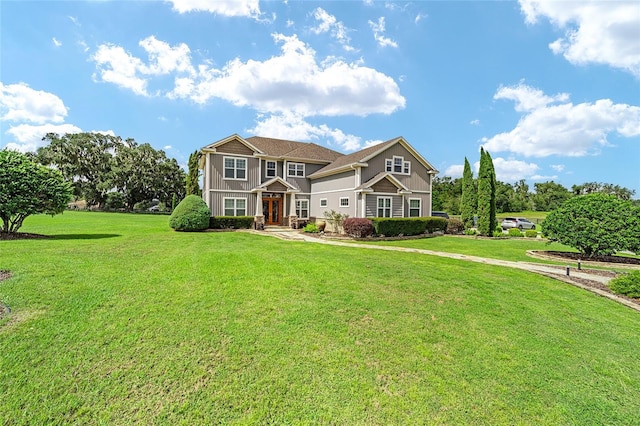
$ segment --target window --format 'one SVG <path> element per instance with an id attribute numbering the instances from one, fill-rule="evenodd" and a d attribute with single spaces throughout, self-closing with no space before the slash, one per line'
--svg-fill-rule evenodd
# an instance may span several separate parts
<path id="1" fill-rule="evenodd" d="M 321 199 L 320 200 L 320 207 L 327 207 L 328 203 L 327 205 L 327 199 L 325 198 Z"/>
<path id="2" fill-rule="evenodd" d="M 266 161 L 266 176 L 269 177 L 276 177 L 276 162 L 274 161 Z"/>
<path id="3" fill-rule="evenodd" d="M 421 215 L 421 199 L 409 199 L 409 217 L 420 217 Z"/>
<path id="4" fill-rule="evenodd" d="M 392 217 L 391 215 L 392 201 L 391 197 L 378 197 L 377 200 L 378 207 L 377 212 L 377 217 Z"/>
<path id="5" fill-rule="evenodd" d="M 242 180 L 246 180 L 246 166 L 247 160 L 244 158 L 224 157 L 224 178 L 227 179 Z"/>
<path id="6" fill-rule="evenodd" d="M 339 203 L 340 207 L 349 207 L 349 198 L 347 197 L 340 197 Z"/>
<path id="7" fill-rule="evenodd" d="M 246 216 L 246 199 L 238 198 L 224 198 L 224 216 Z"/>
<path id="8" fill-rule="evenodd" d="M 385 168 L 386 172 L 389 172 L 399 174 L 410 175 L 410 161 L 404 161 L 404 157 L 394 155 L 392 159 L 385 159 Z"/>
<path id="9" fill-rule="evenodd" d="M 298 218 L 307 219 L 309 216 L 309 200 L 303 200 L 296 200 L 296 214 Z"/>
<path id="10" fill-rule="evenodd" d="M 288 176 L 299 177 L 304 177 L 304 163 L 288 163 Z"/>

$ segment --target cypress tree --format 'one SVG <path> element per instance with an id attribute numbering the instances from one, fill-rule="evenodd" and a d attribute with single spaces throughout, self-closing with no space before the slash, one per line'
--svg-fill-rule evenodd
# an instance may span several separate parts
<path id="1" fill-rule="evenodd" d="M 485 153 L 487 160 L 489 170 L 490 174 L 490 187 L 491 191 L 490 194 L 489 215 L 489 219 L 491 234 L 493 234 L 494 230 L 497 228 L 498 224 L 496 216 L 497 211 L 496 206 L 496 176 L 492 158 L 487 150 Z"/>
<path id="2" fill-rule="evenodd" d="M 189 156 L 188 165 L 188 172 L 186 178 L 186 195 L 197 195 L 201 197 L 202 193 L 199 186 L 199 170 L 198 168 L 201 155 L 200 151 L 195 151 Z"/>
<path id="3" fill-rule="evenodd" d="M 478 217 L 477 226 L 478 232 L 482 235 L 491 236 L 493 231 L 490 217 L 491 191 L 491 175 L 487 157 L 483 148 L 481 146 L 480 157 L 480 163 L 478 175 L 477 209 Z"/>
<path id="4" fill-rule="evenodd" d="M 461 219 L 467 229 L 474 226 L 473 219 L 476 212 L 478 203 L 477 200 L 477 193 L 472 170 L 467 158 L 465 156 L 465 160 L 462 184 L 461 209 Z"/>

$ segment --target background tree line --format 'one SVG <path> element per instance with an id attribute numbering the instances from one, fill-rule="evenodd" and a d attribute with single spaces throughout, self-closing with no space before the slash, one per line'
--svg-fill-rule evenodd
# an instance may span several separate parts
<path id="1" fill-rule="evenodd" d="M 551 211 L 556 209 L 569 199 L 575 196 L 596 193 L 615 195 L 622 200 L 631 200 L 636 191 L 617 185 L 605 183 L 590 182 L 579 185 L 573 185 L 570 190 L 558 183 L 551 181 L 534 184 L 534 191 L 530 191 L 530 187 L 523 179 L 511 184 L 495 180 L 495 204 L 497 213 L 528 211 Z M 445 175 L 444 177 L 436 177 L 433 181 L 433 211 L 444 211 L 454 215 L 462 214 L 461 204 L 463 189 L 463 178 L 453 179 Z M 477 179 L 473 179 L 475 184 L 477 189 Z M 636 199 L 634 203 L 640 203 Z"/>
<path id="2" fill-rule="evenodd" d="M 147 143 L 141 144 L 130 138 L 124 140 L 120 137 L 96 133 L 82 133 L 59 135 L 50 132 L 42 139 L 49 143 L 33 154 L 34 159 L 43 165 L 55 167 L 72 186 L 74 199 L 87 201 L 87 206 L 97 206 L 101 209 L 108 208 L 133 210 L 137 204 L 157 200 L 167 206 L 173 206 L 185 196 L 186 184 L 186 175 L 175 159 L 167 157 L 164 151 L 155 149 Z"/>

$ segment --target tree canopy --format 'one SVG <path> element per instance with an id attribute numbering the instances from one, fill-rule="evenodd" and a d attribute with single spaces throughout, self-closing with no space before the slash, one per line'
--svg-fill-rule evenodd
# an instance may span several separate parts
<path id="1" fill-rule="evenodd" d="M 169 205 L 174 197 L 183 199 L 185 191 L 185 174 L 175 159 L 168 158 L 163 150 L 156 150 L 147 143 L 139 144 L 133 139 L 127 139 L 123 141 L 121 137 L 94 133 L 83 133 L 59 135 L 50 132 L 42 139 L 50 143 L 37 151 L 36 157 L 42 164 L 53 165 L 61 171 L 66 180 L 73 184 L 75 198 L 86 200 L 88 205 L 98 205 L 100 209 L 105 207 L 108 200 L 111 206 L 114 200 L 121 200 L 131 211 L 136 203 L 156 199 Z M 114 192 L 122 195 L 114 197 Z"/>
<path id="2" fill-rule="evenodd" d="M 31 215 L 44 213 L 53 215 L 63 212 L 72 196 L 72 189 L 70 183 L 66 182 L 60 172 L 32 161 L 27 155 L 5 149 L 0 152 L 0 217 L 3 223 L 2 233 L 15 233 L 22 225 L 25 218 Z"/>
<path id="3" fill-rule="evenodd" d="M 598 193 L 573 197 L 548 215 L 543 223 L 543 232 L 550 241 L 556 241 L 574 248 L 587 257 L 602 255 L 611 255 L 623 250 L 627 250 L 640 254 L 640 208 L 636 207 L 629 201 L 621 199 L 614 195 Z"/>

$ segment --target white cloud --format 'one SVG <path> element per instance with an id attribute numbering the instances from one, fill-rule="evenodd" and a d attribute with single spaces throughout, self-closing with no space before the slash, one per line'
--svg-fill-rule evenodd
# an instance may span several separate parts
<path id="1" fill-rule="evenodd" d="M 464 169 L 464 165 L 451 165 L 444 171 L 443 176 L 448 176 L 454 178 L 458 178 L 462 177 Z"/>
<path id="2" fill-rule="evenodd" d="M 418 14 L 417 14 L 414 20 L 415 24 L 417 24 L 423 19 L 428 17 L 429 16 L 425 13 L 420 13 Z"/>
<path id="3" fill-rule="evenodd" d="M 82 48 L 83 52 L 87 52 L 91 49 L 89 47 L 84 40 L 81 40 L 76 43 Z"/>
<path id="4" fill-rule="evenodd" d="M 565 35 L 548 45 L 555 54 L 561 54 L 573 64 L 580 65 L 592 63 L 605 64 L 627 71 L 640 78 L 640 3 L 633 1 L 561 1 L 539 0 L 520 0 L 521 9 L 528 24 L 536 24 L 540 17 L 545 17 L 559 28 L 565 30 Z"/>
<path id="5" fill-rule="evenodd" d="M 59 123 L 63 122 L 67 114 L 67 109 L 61 99 L 54 94 L 43 91 L 34 90 L 24 83 L 5 85 L 0 81 L 0 120 L 7 121 L 25 121 L 38 124 L 42 124 L 48 122 Z"/>
<path id="6" fill-rule="evenodd" d="M 54 133 L 61 134 L 81 132 L 81 129 L 71 124 L 47 124 L 41 125 L 21 124 L 10 128 L 6 133 L 13 136 L 14 140 L 5 146 L 9 149 L 16 150 L 22 152 L 32 152 L 46 144 L 41 139 L 48 133 Z"/>
<path id="7" fill-rule="evenodd" d="M 271 137 L 291 140 L 319 142 L 331 146 L 336 146 L 345 151 L 354 151 L 362 147 L 362 142 L 360 137 L 346 134 L 339 129 L 332 129 L 325 125 L 315 126 L 305 120 L 303 116 L 289 113 L 283 113 L 270 115 L 266 117 L 260 116 L 254 128 L 247 130 L 247 132 L 257 135 L 268 135 Z"/>
<path id="8" fill-rule="evenodd" d="M 345 50 L 350 51 L 356 50 L 350 46 L 350 40 L 347 29 L 342 22 L 337 21 L 336 16 L 331 15 L 322 8 L 318 7 L 313 12 L 313 17 L 320 23 L 315 27 L 310 30 L 316 34 L 329 33 L 342 45 Z"/>
<path id="9" fill-rule="evenodd" d="M 206 64 L 198 66 L 198 76 L 194 78 L 187 76 L 176 77 L 175 89 L 167 95 L 172 98 L 188 98 L 197 103 L 204 104 L 212 98 L 219 98 L 241 107 L 248 106 L 261 112 L 278 113 L 289 112 L 305 116 L 328 116 L 351 115 L 365 116 L 374 113 L 388 114 L 405 107 L 405 99 L 400 93 L 399 88 L 393 79 L 371 68 L 333 58 L 318 61 L 314 50 L 295 36 L 273 34 L 274 42 L 282 43 L 281 54 L 262 61 L 249 60 L 245 63 L 235 58 L 218 71 Z"/>
<path id="10" fill-rule="evenodd" d="M 533 88 L 520 81 L 519 85 L 508 87 L 501 86 L 493 97 L 495 100 L 506 99 L 516 101 L 515 110 L 519 112 L 532 111 L 536 109 L 558 101 L 566 101 L 569 99 L 569 95 L 565 93 L 558 94 L 552 97 L 544 94 L 541 90 Z"/>
<path id="11" fill-rule="evenodd" d="M 606 137 L 613 133 L 623 137 L 633 137 L 640 136 L 640 107 L 626 104 L 614 104 L 610 99 L 600 99 L 593 103 L 582 103 L 575 105 L 569 102 L 556 105 L 547 105 L 543 102 L 532 102 L 526 109 L 522 103 L 522 97 L 513 96 L 509 98 L 516 101 L 516 109 L 526 110 L 515 128 L 511 131 L 498 134 L 490 138 L 483 138 L 483 146 L 491 152 L 510 152 L 530 157 L 545 157 L 553 155 L 575 157 L 596 154 L 604 147 L 610 145 Z M 536 89 L 526 87 L 518 93 L 537 93 Z M 538 94 L 535 99 L 547 99 L 546 95 Z"/>
<path id="12" fill-rule="evenodd" d="M 390 47 L 397 48 L 398 44 L 394 41 L 389 38 L 384 36 L 385 30 L 385 17 L 380 17 L 377 23 L 370 20 L 368 22 L 374 34 L 374 38 L 378 43 L 379 47 Z"/>
<path id="13" fill-rule="evenodd" d="M 550 167 L 556 171 L 558 172 L 562 172 L 565 168 L 565 165 L 558 164 L 560 165 L 551 165 Z"/>
<path id="14" fill-rule="evenodd" d="M 91 58 L 97 65 L 101 81 L 113 83 L 121 87 L 132 90 L 135 94 L 149 96 L 147 89 L 148 81 L 144 76 L 151 76 L 166 75 L 175 72 L 193 76 L 197 73 L 191 65 L 190 48 L 184 42 L 173 47 L 163 41 L 157 40 L 153 35 L 140 41 L 139 45 L 148 53 L 148 64 L 127 52 L 122 47 L 110 44 L 99 45 L 98 51 Z M 93 78 L 97 80 L 95 73 Z"/>
<path id="15" fill-rule="evenodd" d="M 163 147 L 163 150 L 167 151 L 173 148 L 172 147 L 171 145 L 167 145 Z"/>
<path id="16" fill-rule="evenodd" d="M 475 119 L 469 122 L 471 123 L 468 124 L 475 125 L 480 125 L 480 121 L 479 119 Z"/>
<path id="17" fill-rule="evenodd" d="M 523 161 L 498 157 L 493 159 L 493 163 L 496 175 L 496 179 L 503 182 L 515 182 L 521 179 L 531 178 L 539 170 L 539 166 L 533 163 L 528 163 Z"/>
<path id="18" fill-rule="evenodd" d="M 246 17 L 255 19 L 259 19 L 261 15 L 259 4 L 259 0 L 169 0 L 172 5 L 174 10 L 181 14 L 189 12 L 207 12 L 222 16 L 233 17 Z"/>
<path id="19" fill-rule="evenodd" d="M 52 41 L 55 47 L 59 47 L 62 46 L 62 42 L 58 41 L 54 36 L 52 39 Z"/>

